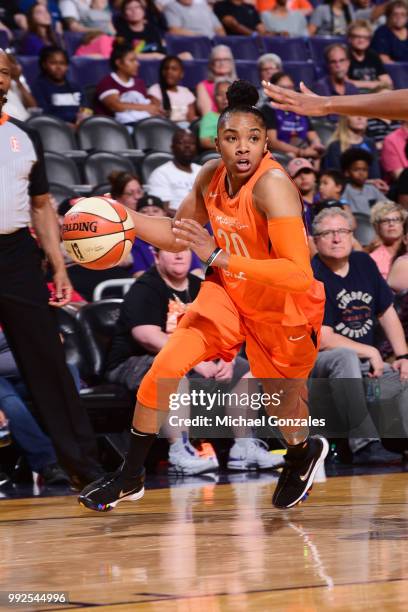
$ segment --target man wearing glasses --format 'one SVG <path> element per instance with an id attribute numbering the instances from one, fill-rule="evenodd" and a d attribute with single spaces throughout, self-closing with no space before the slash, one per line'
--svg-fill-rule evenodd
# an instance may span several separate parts
<path id="1" fill-rule="evenodd" d="M 402 439 L 406 434 L 400 420 L 408 410 L 408 351 L 403 329 L 393 304 L 393 293 L 382 277 L 374 261 L 365 253 L 352 251 L 352 234 L 350 217 L 340 208 L 323 209 L 313 220 L 313 235 L 317 251 L 312 263 L 315 277 L 324 283 L 326 294 L 325 312 L 321 335 L 321 347 L 312 376 L 329 379 L 335 408 L 349 428 L 349 445 L 355 462 L 392 461 L 378 439 L 378 427 L 382 438 L 391 431 Z M 383 362 L 380 352 L 374 345 L 374 330 L 378 322 L 381 326 L 394 351 L 395 359 L 392 365 Z M 364 377 L 372 395 L 369 400 L 380 401 L 387 412 L 381 424 L 375 427 L 367 408 L 363 381 Z M 388 402 L 386 407 L 381 402 Z M 349 379 L 356 379 L 353 383 Z"/>

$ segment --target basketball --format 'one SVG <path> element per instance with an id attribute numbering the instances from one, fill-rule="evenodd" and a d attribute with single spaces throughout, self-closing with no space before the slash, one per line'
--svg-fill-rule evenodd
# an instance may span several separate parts
<path id="1" fill-rule="evenodd" d="M 133 222 L 125 207 L 108 197 L 96 196 L 87 198 L 82 198 L 65 214 L 61 235 L 67 252 L 74 261 L 84 267 L 96 270 L 108 269 L 117 265 L 128 256 L 136 236 Z"/>

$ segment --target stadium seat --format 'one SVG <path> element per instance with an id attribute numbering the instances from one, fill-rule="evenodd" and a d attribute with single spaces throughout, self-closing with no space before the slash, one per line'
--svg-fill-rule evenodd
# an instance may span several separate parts
<path id="1" fill-rule="evenodd" d="M 319 118 L 312 117 L 311 121 L 313 128 L 317 133 L 323 145 L 327 145 L 333 134 L 335 127 L 332 123 L 321 117 Z"/>
<path id="2" fill-rule="evenodd" d="M 312 86 L 316 79 L 314 66 L 312 62 L 284 62 L 283 66 L 283 70 L 291 76 L 294 81 L 296 87 L 298 87 L 300 81 L 302 81 L 308 86 Z"/>
<path id="3" fill-rule="evenodd" d="M 0 30 L 0 48 L 4 49 L 4 50 L 8 48 L 9 46 L 9 39 L 7 34 L 4 30 Z"/>
<path id="4" fill-rule="evenodd" d="M 310 56 L 313 61 L 317 63 L 322 63 L 324 60 L 324 49 L 328 46 L 335 43 L 346 44 L 346 37 L 335 37 L 317 36 L 313 36 L 308 39 L 309 46 L 310 52 Z"/>
<path id="5" fill-rule="evenodd" d="M 29 85 L 31 86 L 37 77 L 40 71 L 38 63 L 38 56 L 18 56 L 18 60 L 22 67 L 23 73 Z"/>
<path id="6" fill-rule="evenodd" d="M 110 173 L 115 170 L 133 173 L 134 169 L 133 165 L 129 159 L 117 153 L 106 151 L 100 151 L 90 154 L 86 159 L 84 165 L 84 171 L 86 182 L 91 185 L 98 185 L 106 182 Z"/>
<path id="7" fill-rule="evenodd" d="M 70 65 L 70 77 L 80 85 L 85 88 L 91 85 L 94 86 L 98 84 L 102 79 L 110 73 L 109 59 L 99 59 L 83 56 L 85 57 L 72 57 Z"/>
<path id="8" fill-rule="evenodd" d="M 58 152 L 73 158 L 82 159 L 86 157 L 86 153 L 78 149 L 76 138 L 73 129 L 65 122 L 53 116 L 44 114 L 32 117 L 27 122 L 28 126 L 38 131 L 45 151 Z"/>
<path id="9" fill-rule="evenodd" d="M 136 149 L 141 149 L 145 151 L 152 151 L 171 152 L 171 145 L 173 136 L 176 130 L 178 129 L 176 124 L 167 119 L 160 117 L 149 117 L 134 124 L 134 141 Z"/>
<path id="10" fill-rule="evenodd" d="M 195 162 L 202 165 L 206 162 L 213 159 L 220 159 L 220 155 L 218 152 L 214 151 L 205 151 L 199 155 L 196 159 Z"/>
<path id="11" fill-rule="evenodd" d="M 59 204 L 64 200 L 68 198 L 74 198 L 79 197 L 77 193 L 68 187 L 62 184 L 51 182 L 49 184 L 49 190 L 52 195 L 58 204 Z"/>
<path id="12" fill-rule="evenodd" d="M 256 86 L 260 86 L 259 72 L 256 61 L 248 61 L 238 60 L 235 62 L 236 66 L 237 74 L 240 79 L 246 80 L 252 83 Z"/>
<path id="13" fill-rule="evenodd" d="M 159 72 L 160 60 L 140 60 L 139 65 L 138 76 L 142 79 L 147 87 L 149 87 L 159 81 Z"/>
<path id="14" fill-rule="evenodd" d="M 390 76 L 394 84 L 394 89 L 403 89 L 408 88 L 408 63 L 404 62 L 398 62 L 391 64 L 383 64 L 386 70 Z"/>
<path id="15" fill-rule="evenodd" d="M 181 84 L 193 90 L 194 90 L 199 82 L 206 79 L 208 75 L 208 60 L 199 59 L 194 61 L 184 61 L 184 76 Z"/>
<path id="16" fill-rule="evenodd" d="M 262 37 L 263 45 L 266 53 L 275 53 L 280 57 L 282 61 L 306 61 L 310 55 L 310 51 L 306 39 L 301 37 L 291 38 L 273 36 L 275 37 Z"/>
<path id="17" fill-rule="evenodd" d="M 110 279 L 103 281 L 97 285 L 94 289 L 93 296 L 93 303 L 100 301 L 103 297 L 104 292 L 109 290 L 113 288 L 120 288 L 122 292 L 123 296 L 128 292 L 130 288 L 136 280 L 135 278 L 129 278 L 125 279 Z"/>
<path id="18" fill-rule="evenodd" d="M 153 152 L 147 155 L 146 155 L 142 162 L 141 167 L 141 176 L 143 183 L 147 183 L 150 175 L 153 171 L 155 169 L 161 165 L 173 159 L 172 153 L 160 152 Z"/>
<path id="19" fill-rule="evenodd" d="M 203 36 L 194 36 L 190 37 L 167 34 L 165 37 L 165 41 L 168 55 L 177 55 L 183 52 L 190 52 L 194 58 L 201 59 L 208 59 L 212 47 L 210 38 Z"/>
<path id="20" fill-rule="evenodd" d="M 107 193 L 110 193 L 111 187 L 112 186 L 108 183 L 102 183 L 104 184 L 97 185 L 92 191 L 90 195 L 90 196 L 94 196 L 103 195 Z"/>
<path id="21" fill-rule="evenodd" d="M 46 151 L 44 154 L 46 169 L 48 180 L 65 185 L 68 187 L 81 184 L 80 174 L 77 166 L 72 159 L 59 153 Z"/>
<path id="22" fill-rule="evenodd" d="M 263 51 L 262 42 L 261 38 L 257 36 L 232 36 L 215 36 L 213 40 L 214 45 L 225 45 L 231 48 L 234 59 L 256 60 Z"/>
<path id="23" fill-rule="evenodd" d="M 292 158 L 283 152 L 277 151 L 272 151 L 272 154 L 273 158 L 285 168 Z"/>
<path id="24" fill-rule="evenodd" d="M 117 151 L 119 152 L 132 150 L 132 141 L 129 133 L 125 126 L 118 123 L 112 118 L 100 116 L 93 116 L 82 121 L 78 129 L 78 141 L 81 149 L 88 151 Z"/>
<path id="25" fill-rule="evenodd" d="M 81 44 L 84 37 L 84 32 L 80 32 L 64 31 L 64 38 L 65 48 L 69 56 L 70 57 L 74 56 L 75 52 Z"/>

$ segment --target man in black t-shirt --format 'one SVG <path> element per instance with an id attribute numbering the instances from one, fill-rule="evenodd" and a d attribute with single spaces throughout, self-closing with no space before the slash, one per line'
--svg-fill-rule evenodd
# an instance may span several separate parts
<path id="1" fill-rule="evenodd" d="M 376 89 L 380 87 L 384 88 L 393 89 L 393 84 L 391 78 L 385 69 L 384 65 L 379 56 L 376 52 L 369 48 L 372 36 L 372 32 L 370 24 L 366 21 L 362 20 L 356 20 L 349 26 L 348 33 L 348 40 L 350 47 L 350 66 L 348 72 L 348 77 L 352 84 L 358 88 L 362 93 Z"/>
<path id="2" fill-rule="evenodd" d="M 339 208 L 329 208 L 320 212 L 313 221 L 313 234 L 317 250 L 312 262 L 315 277 L 324 283 L 326 294 L 325 312 L 321 336 L 321 348 L 312 376 L 318 378 L 340 379 L 357 379 L 355 385 L 349 380 L 344 384 L 338 379 L 333 384 L 334 401 L 338 410 L 348 421 L 351 449 L 359 461 L 390 460 L 388 452 L 381 448 L 373 422 L 368 413 L 362 381 L 364 377 L 369 377 L 367 398 L 369 402 L 380 400 L 377 404 L 389 400 L 380 428 L 381 437 L 389 436 L 402 438 L 406 435 L 403 424 L 408 412 L 408 388 L 404 391 L 408 377 L 408 351 L 403 329 L 393 305 L 393 295 L 374 262 L 367 253 L 352 251 L 352 234 L 350 216 Z M 381 355 L 375 346 L 374 331 L 379 322 L 390 343 L 396 356 L 392 366 L 383 362 Z"/>
<path id="3" fill-rule="evenodd" d="M 191 252 L 187 250 L 176 253 L 159 250 L 155 256 L 155 265 L 137 280 L 126 295 L 121 310 L 111 349 L 107 359 L 106 376 L 109 381 L 125 385 L 130 391 L 135 391 L 151 365 L 156 355 L 166 343 L 170 335 L 176 328 L 179 317 L 183 315 L 187 307 L 197 296 L 201 282 L 199 278 L 188 273 L 191 262 Z M 274 468 L 283 463 L 281 458 L 270 454 L 261 441 L 246 437 L 245 427 L 234 431 L 236 438 L 229 455 L 228 468 L 237 470 Z M 193 379 L 215 379 L 210 391 L 215 394 L 219 388 L 228 393 L 234 390 L 238 393 L 237 386 L 242 377 L 249 373 L 249 366 L 247 361 L 238 355 L 231 363 L 222 360 L 201 362 L 187 375 Z M 195 474 L 216 469 L 218 465 L 216 458 L 201 458 L 189 442 L 187 432 L 182 430 L 178 433 L 173 426 L 171 431 L 166 427 L 166 434 L 171 440 L 169 460 L 174 467 L 186 474 Z M 191 384 L 196 385 L 197 380 L 192 380 Z"/>
<path id="4" fill-rule="evenodd" d="M 220 2 L 216 2 L 214 6 L 214 12 L 224 26 L 225 30 L 228 35 L 251 35 L 254 33 L 258 33 L 262 35 L 266 34 L 266 30 L 264 25 L 261 21 L 257 10 L 251 5 L 245 3 L 244 0 L 221 0 Z"/>

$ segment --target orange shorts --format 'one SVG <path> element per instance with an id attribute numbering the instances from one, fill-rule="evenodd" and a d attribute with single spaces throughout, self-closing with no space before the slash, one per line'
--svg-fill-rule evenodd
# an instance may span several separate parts
<path id="1" fill-rule="evenodd" d="M 169 392 L 176 391 L 179 380 L 191 369 L 200 362 L 220 358 L 229 361 L 236 355 L 242 343 L 246 341 L 246 351 L 252 374 L 255 378 L 306 379 L 312 369 L 318 350 L 319 330 L 312 330 L 311 326 L 286 327 L 279 324 L 267 325 L 243 318 L 222 285 L 211 281 L 204 281 L 196 299 L 191 305 L 167 343 L 154 360 L 151 368 L 142 381 L 137 396 L 139 402 L 147 407 L 167 409 Z M 158 385 L 161 389 L 158 395 Z"/>

